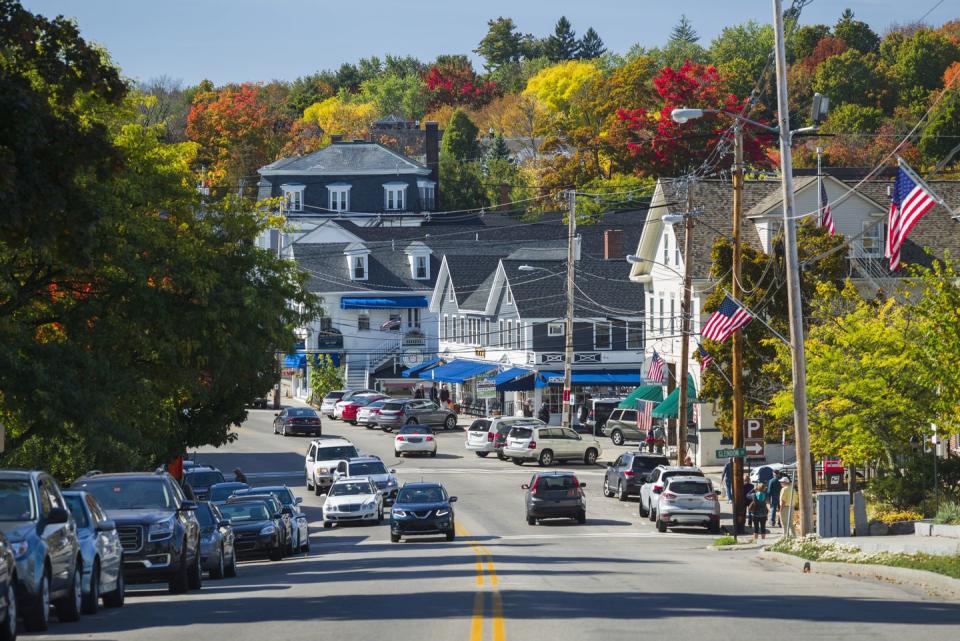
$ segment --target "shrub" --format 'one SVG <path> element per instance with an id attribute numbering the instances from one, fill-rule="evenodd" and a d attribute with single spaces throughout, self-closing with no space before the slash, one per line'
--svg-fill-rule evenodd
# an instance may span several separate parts
<path id="1" fill-rule="evenodd" d="M 872 512 L 872 518 L 888 525 L 896 522 L 905 521 L 914 521 L 922 519 L 923 515 L 919 511 L 911 510 L 897 509 L 889 506 L 877 506 Z"/>
<path id="2" fill-rule="evenodd" d="M 960 503 L 952 502 L 942 503 L 934 519 L 935 523 L 939 524 L 960 525 Z"/>
<path id="3" fill-rule="evenodd" d="M 719 537 L 714 541 L 713 546 L 724 546 L 737 544 L 738 540 L 734 537 L 728 535 Z"/>

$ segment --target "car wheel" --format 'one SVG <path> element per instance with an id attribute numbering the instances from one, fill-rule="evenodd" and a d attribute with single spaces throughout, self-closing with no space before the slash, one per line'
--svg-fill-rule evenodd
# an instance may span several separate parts
<path id="1" fill-rule="evenodd" d="M 78 562 L 75 567 L 73 579 L 66 595 L 60 599 L 55 604 L 56 606 L 58 619 L 62 622 L 73 622 L 79 620 L 81 614 L 82 604 L 82 565 Z"/>
<path id="2" fill-rule="evenodd" d="M 220 579 L 224 578 L 225 574 L 225 562 L 224 553 L 222 548 L 219 549 L 217 564 L 214 568 L 210 570 L 210 577 L 213 579 Z"/>
<path id="3" fill-rule="evenodd" d="M 237 577 L 237 566 L 236 551 L 234 551 L 230 557 L 229 563 L 225 566 L 224 571 L 224 576 L 230 578 Z"/>
<path id="4" fill-rule="evenodd" d="M 195 559 L 190 571 L 189 578 L 189 589 L 194 590 L 200 590 L 202 587 L 202 569 L 200 560 L 199 541 L 198 546 L 195 556 Z"/>
<path id="5" fill-rule="evenodd" d="M 286 427 L 285 423 L 281 428 L 281 434 L 283 437 L 287 437 L 288 436 L 286 428 Z"/>
<path id="6" fill-rule="evenodd" d="M 379 510 L 378 515 L 376 522 L 378 525 L 383 523 L 384 513 L 382 506 Z"/>
<path id="7" fill-rule="evenodd" d="M 613 491 L 609 487 L 609 481 L 605 478 L 603 485 L 603 496 L 609 498 L 613 496 Z"/>
<path id="8" fill-rule="evenodd" d="M 168 586 L 169 592 L 176 594 L 181 594 L 186 593 L 189 587 L 189 572 L 190 568 L 187 566 L 186 543 L 184 543 L 180 563 L 176 572 L 169 581 Z"/>
<path id="9" fill-rule="evenodd" d="M 301 551 L 305 553 L 309 553 L 310 552 L 310 548 L 309 533 L 307 536 L 301 544 Z"/>
<path id="10" fill-rule="evenodd" d="M 392 433 L 392 430 L 393 428 L 389 426 L 383 426 L 381 430 L 387 433 Z"/>
<path id="11" fill-rule="evenodd" d="M 506 461 L 508 459 L 507 458 L 503 453 L 498 451 L 497 454 L 497 458 L 502 461 Z"/>
<path id="12" fill-rule="evenodd" d="M 123 607 L 125 599 L 125 581 L 122 569 L 122 559 L 121 562 L 121 566 L 118 572 L 117 586 L 114 591 L 107 593 L 103 595 L 103 605 L 107 608 L 116 608 Z"/>
<path id="13" fill-rule="evenodd" d="M 481 458 L 485 458 L 488 456 L 489 452 L 486 452 L 478 451 L 474 453 Z"/>
<path id="14" fill-rule="evenodd" d="M 401 458 L 402 456 L 400 452 L 396 450 L 395 450 L 394 454 L 396 458 Z"/>
<path id="15" fill-rule="evenodd" d="M 656 522 L 657 518 L 657 515 L 655 509 L 654 509 L 651 504 L 648 509 L 648 517 L 651 522 Z"/>
<path id="16" fill-rule="evenodd" d="M 391 532 L 390 539 L 392 543 L 396 543 L 400 542 L 401 538 L 399 534 L 392 534 Z"/>
<path id="17" fill-rule="evenodd" d="M 457 425 L 457 421 L 456 417 L 451 415 L 446 418 L 444 422 L 444 430 L 451 430 L 455 429 Z"/>
<path id="18" fill-rule="evenodd" d="M 16 641 L 17 635 L 17 605 L 15 583 L 16 585 L 16 578 L 12 573 L 8 579 L 6 599 L 7 601 L 7 616 L 0 629 L 0 641 Z"/>
<path id="19" fill-rule="evenodd" d="M 721 530 L 720 524 L 718 523 L 711 523 L 708 527 L 708 532 L 711 534 L 720 534 Z"/>
<path id="20" fill-rule="evenodd" d="M 438 451 L 434 450 L 430 452 L 430 457 L 435 457 L 437 456 L 437 452 Z"/>
<path id="21" fill-rule="evenodd" d="M 639 506 L 639 515 L 642 517 L 647 517 L 648 515 L 648 511 L 644 506 L 642 496 L 640 497 Z"/>
<path id="22" fill-rule="evenodd" d="M 49 626 L 50 600 L 50 581 L 49 570 L 45 570 L 39 588 L 38 594 L 30 599 L 25 608 L 24 618 L 26 629 L 32 632 L 40 632 L 48 630 Z"/>
<path id="23" fill-rule="evenodd" d="M 539 457 L 538 462 L 541 467 L 549 466 L 553 463 L 554 457 L 553 452 L 548 449 L 543 451 L 542 451 Z"/>
<path id="24" fill-rule="evenodd" d="M 658 531 L 662 533 L 666 533 L 667 531 L 667 524 L 658 517 L 656 520 L 656 526 Z"/>
<path id="25" fill-rule="evenodd" d="M 323 492 L 321 487 L 319 483 L 315 480 L 314 481 L 314 492 L 316 496 L 321 496 Z"/>
<path id="26" fill-rule="evenodd" d="M 585 524 L 587 519 L 586 520 L 586 515 L 585 511 L 580 511 L 575 517 L 578 524 Z"/>
<path id="27" fill-rule="evenodd" d="M 446 540 L 449 541 L 454 541 L 455 539 L 455 530 L 451 529 L 450 531 L 446 532 Z"/>
<path id="28" fill-rule="evenodd" d="M 305 484 L 308 491 L 312 491 L 314 488 L 313 484 L 311 483 L 311 479 L 309 475 L 305 475 Z"/>
<path id="29" fill-rule="evenodd" d="M 269 560 L 274 562 L 283 560 L 283 552 L 282 548 L 278 547 L 269 553 Z"/>
<path id="30" fill-rule="evenodd" d="M 585 453 L 583 461 L 587 465 L 595 465 L 597 460 L 598 454 L 597 450 L 593 448 L 588 448 Z"/>
<path id="31" fill-rule="evenodd" d="M 274 426 L 274 435 L 277 435 L 278 433 L 277 427 L 275 423 L 274 422 L 273 428 Z"/>
<path id="32" fill-rule="evenodd" d="M 324 529 L 328 529 L 332 527 L 332 522 L 328 521 L 323 521 L 323 527 Z"/>
<path id="33" fill-rule="evenodd" d="M 614 445 L 619 446 L 623 445 L 624 441 L 623 433 L 619 430 L 614 430 L 611 435 L 611 439 Z"/>
<path id="34" fill-rule="evenodd" d="M 518 466 L 522 466 L 524 462 L 523 460 L 516 458 L 512 458 L 514 459 L 511 459 L 514 464 Z"/>
<path id="35" fill-rule="evenodd" d="M 82 604 L 82 610 L 83 614 L 95 614 L 98 612 L 100 603 L 100 568 L 99 563 L 95 560 L 91 575 L 89 592 L 83 595 Z"/>
<path id="36" fill-rule="evenodd" d="M 528 515 L 526 518 L 527 524 L 530 526 L 534 526 L 537 524 L 537 520 L 533 517 Z"/>

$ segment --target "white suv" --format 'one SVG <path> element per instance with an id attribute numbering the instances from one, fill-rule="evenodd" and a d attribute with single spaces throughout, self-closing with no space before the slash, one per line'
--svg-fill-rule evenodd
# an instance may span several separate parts
<path id="1" fill-rule="evenodd" d="M 504 457 L 511 459 L 515 465 L 522 465 L 524 461 L 536 461 L 541 466 L 548 466 L 555 462 L 563 463 L 569 460 L 578 460 L 590 465 L 594 465 L 602 450 L 599 441 L 588 435 L 581 435 L 569 428 L 528 425 L 519 425 L 511 428 L 503 451 Z"/>
<path id="2" fill-rule="evenodd" d="M 658 465 L 649 475 L 649 480 L 641 486 L 639 498 L 639 516 L 647 516 L 651 521 L 655 521 L 660 496 L 668 479 L 675 476 L 696 477 L 704 477 L 703 473 L 698 467 Z"/>
<path id="3" fill-rule="evenodd" d="M 349 440 L 338 438 L 318 439 L 311 441 L 305 457 L 305 475 L 307 490 L 314 490 L 316 495 L 321 495 L 326 487 L 332 484 L 339 463 L 359 456 L 357 449 Z"/>
<path id="4" fill-rule="evenodd" d="M 543 422 L 536 418 L 509 416 L 477 419 L 470 425 L 466 433 L 465 446 L 467 450 L 475 452 L 478 457 L 485 457 L 496 450 L 496 438 L 499 431 L 516 425 L 545 426 Z"/>

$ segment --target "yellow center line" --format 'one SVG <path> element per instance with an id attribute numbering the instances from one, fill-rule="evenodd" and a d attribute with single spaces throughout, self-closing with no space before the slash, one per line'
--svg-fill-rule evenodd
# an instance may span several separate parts
<path id="1" fill-rule="evenodd" d="M 471 543 L 471 547 L 477 557 L 476 564 L 476 581 L 478 586 L 483 586 L 485 576 L 489 579 L 491 587 L 492 610 L 491 617 L 493 632 L 493 641 L 505 641 L 506 637 L 503 613 L 503 604 L 501 595 L 496 587 L 499 583 L 491 551 L 485 546 Z M 485 591 L 479 590 L 475 595 L 471 626 L 470 641 L 482 641 L 484 636 L 485 610 Z M 456 529 L 458 536 L 469 536 L 470 532 L 458 525 Z"/>
<path id="2" fill-rule="evenodd" d="M 471 624 L 471 628 L 470 641 L 482 641 L 484 625 L 484 592 L 478 591 L 475 595 L 473 613 Z"/>
<path id="3" fill-rule="evenodd" d="M 501 596 L 498 590 L 492 593 L 493 599 L 493 641 L 505 641 L 506 637 L 503 615 L 503 608 Z"/>

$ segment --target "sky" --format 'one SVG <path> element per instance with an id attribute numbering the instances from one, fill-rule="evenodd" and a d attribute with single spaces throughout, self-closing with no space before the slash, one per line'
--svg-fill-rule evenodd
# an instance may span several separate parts
<path id="1" fill-rule="evenodd" d="M 683 12 L 689 17 L 705 46 L 725 26 L 747 21 L 770 22 L 772 14 L 772 0 L 688 0 L 675 4 L 661 0 L 488 0 L 465 2 L 461 0 L 96 0 L 20 0 L 28 10 L 50 17 L 62 14 L 76 19 L 85 38 L 104 45 L 127 77 L 142 81 L 164 75 L 189 85 L 206 78 L 219 85 L 227 82 L 287 80 L 373 55 L 412 55 L 427 62 L 440 54 L 470 53 L 478 69 L 482 68 L 472 51 L 486 32 L 487 21 L 498 16 L 511 17 L 521 32 L 544 36 L 551 32 L 559 15 L 566 15 L 579 35 L 592 25 L 610 50 L 625 53 L 635 42 L 647 47 L 663 45 Z M 935 25 L 960 17 L 956 0 L 815 0 L 803 10 L 802 23 L 834 23 L 846 6 L 880 33 L 893 24 L 913 23 L 929 11 L 926 22 Z"/>

